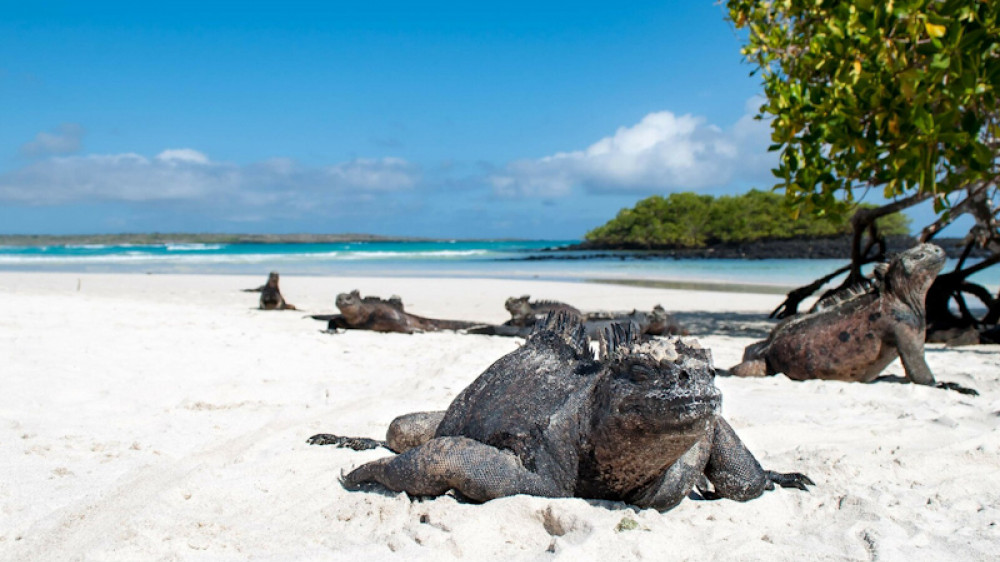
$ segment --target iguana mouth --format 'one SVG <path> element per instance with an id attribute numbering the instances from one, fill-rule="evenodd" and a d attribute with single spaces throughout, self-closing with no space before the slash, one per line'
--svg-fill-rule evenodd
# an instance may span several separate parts
<path id="1" fill-rule="evenodd" d="M 678 394 L 669 393 L 665 390 L 647 393 L 642 398 L 630 400 L 622 404 L 618 409 L 620 414 L 647 416 L 653 411 L 667 413 L 680 418 L 697 415 L 718 409 L 721 404 L 721 393 L 716 388 L 706 392 Z"/>

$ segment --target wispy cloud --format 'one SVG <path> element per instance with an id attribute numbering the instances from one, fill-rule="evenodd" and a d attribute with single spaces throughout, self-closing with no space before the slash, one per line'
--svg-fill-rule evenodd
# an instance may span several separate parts
<path id="1" fill-rule="evenodd" d="M 63 123 L 53 131 L 48 131 L 39 132 L 34 139 L 21 146 L 20 151 L 23 156 L 31 158 L 77 153 L 80 149 L 85 131 L 83 127 L 76 123 Z"/>
<path id="2" fill-rule="evenodd" d="M 50 157 L 33 162 L 19 169 L 0 175 L 0 200 L 33 205 L 50 205 L 102 201 L 144 202 L 171 201 L 226 205 L 227 211 L 250 214 L 253 207 L 274 206 L 289 209 L 311 209 L 340 202 L 363 199 L 369 194 L 413 189 L 422 174 L 418 166 L 398 158 L 358 159 L 323 167 L 304 166 L 293 160 L 280 158 L 244 165 L 214 161 L 201 152 L 188 148 L 165 150 L 151 158 L 136 153 Z"/>
<path id="3" fill-rule="evenodd" d="M 530 196 L 551 197 L 568 195 L 577 186 L 592 192 L 651 191 L 699 189 L 724 186 L 736 180 L 751 180 L 766 177 L 773 161 L 765 149 L 769 144 L 769 126 L 752 118 L 761 102 L 755 99 L 747 103 L 746 112 L 736 123 L 726 129 L 707 123 L 704 118 L 691 115 L 677 115 L 669 111 L 649 113 L 638 124 L 620 128 L 612 135 L 599 140 L 585 149 L 558 153 L 538 159 L 514 161 L 489 178 L 496 193 L 506 196 Z"/>
<path id="4" fill-rule="evenodd" d="M 196 150 L 187 148 L 181 149 L 168 149 L 161 152 L 155 157 L 159 160 L 167 162 L 189 162 L 199 164 L 209 164 L 209 158 L 204 154 Z"/>

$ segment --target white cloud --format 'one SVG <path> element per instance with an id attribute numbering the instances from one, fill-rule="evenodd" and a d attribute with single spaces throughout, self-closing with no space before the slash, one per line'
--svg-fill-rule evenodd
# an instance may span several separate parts
<path id="1" fill-rule="evenodd" d="M 677 115 L 666 110 L 649 114 L 632 127 L 621 127 L 612 135 L 599 140 L 583 150 L 557 153 L 540 159 L 515 161 L 490 178 L 496 192 L 503 195 L 556 196 L 567 195 L 577 186 L 593 191 L 657 191 L 677 189 L 692 190 L 723 186 L 735 180 L 751 180 L 765 177 L 774 160 L 765 152 L 769 142 L 769 126 L 752 118 L 761 102 L 755 99 L 747 103 L 747 113 L 727 130 L 705 122 L 705 118 L 689 115 Z"/>
<path id="2" fill-rule="evenodd" d="M 132 153 L 59 157 L 46 158 L 0 176 L 0 200 L 36 205 L 64 204 L 73 202 L 116 201 L 134 202 L 171 201 L 220 204 L 231 207 L 249 208 L 277 204 L 292 208 L 314 208 L 339 200 L 356 199 L 370 192 L 386 192 L 413 188 L 421 175 L 417 166 L 397 158 L 357 159 L 327 167 L 305 167 L 289 159 L 274 159 L 243 166 L 230 163 L 213 161 L 203 153 L 189 148 L 166 149 L 153 158 Z"/>
<path id="3" fill-rule="evenodd" d="M 159 160 L 169 161 L 191 162 L 201 164 L 208 164 L 209 160 L 206 155 L 196 150 L 187 148 L 180 149 L 168 149 L 163 151 L 155 157 Z"/>
<path id="4" fill-rule="evenodd" d="M 63 123 L 53 132 L 39 132 L 33 140 L 22 145 L 20 150 L 21 154 L 31 158 L 75 153 L 80 150 L 82 138 L 85 132 L 81 125 L 74 123 Z"/>
<path id="5" fill-rule="evenodd" d="M 396 158 L 384 158 L 379 160 L 371 159 L 358 159 L 327 168 L 326 172 L 335 182 L 375 191 L 382 191 L 404 189 L 414 187 L 416 177 L 414 166 L 404 160 Z"/>

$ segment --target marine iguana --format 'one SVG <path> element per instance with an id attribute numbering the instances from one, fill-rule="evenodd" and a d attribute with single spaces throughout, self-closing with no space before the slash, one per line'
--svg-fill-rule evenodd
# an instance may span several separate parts
<path id="1" fill-rule="evenodd" d="M 594 339 L 599 338 L 604 329 L 616 323 L 624 324 L 633 323 L 637 325 L 640 339 L 647 339 L 651 336 L 666 335 L 686 335 L 685 331 L 662 306 L 658 305 L 649 312 L 634 310 L 630 312 L 598 312 L 580 313 L 583 319 L 588 336 Z M 483 325 L 466 330 L 471 334 L 491 335 L 528 338 L 536 323 L 516 323 L 512 320 L 500 325 Z"/>
<path id="2" fill-rule="evenodd" d="M 686 335 L 686 332 L 661 305 L 657 305 L 649 312 L 634 310 L 629 313 L 619 312 L 593 312 L 585 314 L 584 318 L 588 335 L 596 339 L 601 332 L 612 323 L 627 324 L 632 321 L 638 325 L 640 334 L 644 336 Z"/>
<path id="3" fill-rule="evenodd" d="M 564 310 L 579 315 L 583 315 L 578 309 L 568 304 L 556 301 L 544 300 L 531 302 L 530 295 L 524 295 L 520 297 L 511 297 L 506 300 L 505 307 L 512 316 L 504 325 L 532 327 L 539 320 L 543 318 L 550 312 Z"/>
<path id="4" fill-rule="evenodd" d="M 397 295 L 387 300 L 371 296 L 362 298 L 356 289 L 350 293 L 340 293 L 335 302 L 340 311 L 340 315 L 316 315 L 312 318 L 328 321 L 328 329 L 333 330 L 338 328 L 370 330 L 384 332 L 413 333 L 427 331 L 452 330 L 461 330 L 481 325 L 481 323 L 426 318 L 405 312 L 402 301 Z"/>
<path id="5" fill-rule="evenodd" d="M 871 382 L 898 356 L 901 360 L 907 379 L 917 384 L 935 385 L 935 379 L 924 358 L 925 322 L 925 295 L 946 260 L 945 252 L 934 244 L 921 244 L 897 255 L 884 267 L 877 268 L 874 279 L 849 296 L 823 300 L 810 312 L 787 319 L 775 326 L 767 340 L 752 344 L 745 349 L 743 362 L 730 369 L 731 374 L 742 377 L 767 376 L 782 373 L 794 380 L 821 379 L 854 382 Z M 938 383 L 938 387 L 969 393 L 976 392 L 953 383 Z"/>
<path id="6" fill-rule="evenodd" d="M 441 495 L 451 489 L 476 502 L 517 494 L 614 500 L 665 511 L 675 506 L 697 485 L 705 498 L 754 499 L 776 484 L 803 489 L 813 481 L 799 473 L 785 474 L 764 470 L 720 414 L 721 394 L 714 384 L 710 352 L 691 340 L 670 339 L 638 343 L 634 326 L 608 328 L 596 360 L 579 316 L 563 311 L 549 314 L 519 349 L 499 359 L 457 396 L 446 411 L 413 413 L 394 420 L 384 442 L 322 434 L 311 437 L 309 443 L 371 448 L 383 444 L 400 455 L 365 463 L 341 478 L 345 488 L 356 489 L 370 482 L 415 495 Z"/>
<path id="7" fill-rule="evenodd" d="M 279 289 L 279 275 L 277 271 L 273 271 L 269 273 L 267 282 L 263 285 L 255 289 L 246 289 L 245 292 L 260 292 L 259 309 L 264 310 L 296 310 L 295 306 L 286 302 Z"/>

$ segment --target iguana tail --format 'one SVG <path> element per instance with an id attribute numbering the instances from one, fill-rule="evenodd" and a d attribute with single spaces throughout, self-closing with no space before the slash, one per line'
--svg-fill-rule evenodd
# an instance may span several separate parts
<path id="1" fill-rule="evenodd" d="M 307 439 L 307 443 L 314 445 L 332 445 L 341 448 L 349 448 L 358 451 L 374 449 L 380 447 L 388 448 L 386 442 L 368 438 L 339 436 L 331 434 L 317 434 Z"/>

